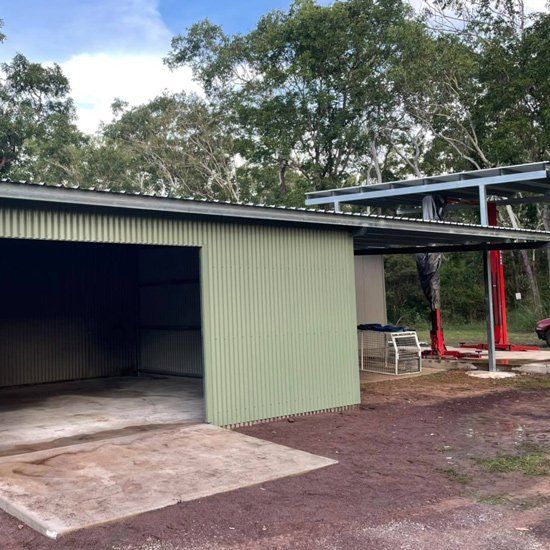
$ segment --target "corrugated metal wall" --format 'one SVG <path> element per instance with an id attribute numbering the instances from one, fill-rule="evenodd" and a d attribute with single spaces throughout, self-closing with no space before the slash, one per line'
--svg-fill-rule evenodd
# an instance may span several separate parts
<path id="1" fill-rule="evenodd" d="M 353 249 L 351 236 L 344 232 L 312 229 L 212 223 L 140 214 L 106 214 L 94 211 L 5 207 L 0 210 L 0 236 L 15 238 L 70 240 L 75 241 L 194 246 L 201 246 L 201 279 L 207 420 L 215 424 L 224 425 L 356 404 L 360 401 L 355 335 L 356 315 Z"/>
<path id="2" fill-rule="evenodd" d="M 199 377 L 203 377 L 202 342 L 200 330 L 154 330 L 140 329 L 140 372 Z"/>
<path id="3" fill-rule="evenodd" d="M 140 371 L 176 375 L 183 375 L 201 377 L 203 372 L 201 326 L 199 248 L 157 248 L 151 247 L 139 251 Z"/>
<path id="4" fill-rule="evenodd" d="M 112 376 L 137 372 L 137 350 L 136 257 L 132 250 L 101 245 L 82 246 L 69 243 L 38 243 L 31 241 L 20 242 L 0 239 L 0 256 L 2 263 L 0 274 L 0 386 L 14 385 L 106 376 Z"/>
<path id="5" fill-rule="evenodd" d="M 387 324 L 387 314 L 385 284 L 384 260 L 383 256 L 355 256 L 355 271 L 357 306 L 357 324 L 372 323 L 376 323 Z"/>

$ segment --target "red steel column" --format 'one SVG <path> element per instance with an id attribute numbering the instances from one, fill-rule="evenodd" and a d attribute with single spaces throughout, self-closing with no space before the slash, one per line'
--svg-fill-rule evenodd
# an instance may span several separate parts
<path id="1" fill-rule="evenodd" d="M 505 284 L 503 262 L 503 253 L 499 250 L 494 250 L 490 252 L 490 266 L 492 278 L 493 311 L 494 313 L 494 326 L 495 344 L 498 346 L 508 346 L 507 317 L 505 291 Z M 488 220 L 490 226 L 498 226 L 497 215 L 497 207 L 495 202 L 488 202 Z"/>

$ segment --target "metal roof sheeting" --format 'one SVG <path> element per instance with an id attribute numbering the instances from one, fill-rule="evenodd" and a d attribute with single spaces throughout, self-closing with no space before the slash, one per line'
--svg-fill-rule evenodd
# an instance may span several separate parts
<path id="1" fill-rule="evenodd" d="M 321 229 L 338 228 L 359 232 L 363 246 L 387 246 L 404 240 L 410 246 L 413 235 L 418 240 L 417 245 L 447 244 L 459 241 L 466 244 L 485 241 L 506 242 L 510 239 L 528 241 L 550 241 L 550 233 L 526 229 L 484 227 L 473 224 L 444 221 L 425 221 L 415 218 L 345 212 L 341 213 L 325 212 L 314 209 L 222 201 L 208 201 L 204 199 L 159 197 L 152 194 L 128 193 L 116 191 L 84 189 L 74 186 L 39 184 L 5 179 L 0 181 L 0 198 L 76 206 L 109 208 L 183 215 L 195 218 L 209 218 L 218 221 L 233 221 L 245 223 L 314 226 Z"/>

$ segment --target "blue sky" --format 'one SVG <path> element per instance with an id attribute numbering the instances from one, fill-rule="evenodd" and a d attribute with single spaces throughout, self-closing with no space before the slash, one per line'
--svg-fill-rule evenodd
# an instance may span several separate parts
<path id="1" fill-rule="evenodd" d="M 63 61 L 76 54 L 111 51 L 167 53 L 171 36 L 180 32 L 196 21 L 207 18 L 223 26 L 227 33 L 245 32 L 253 27 L 258 18 L 264 13 L 273 9 L 287 9 L 291 0 L 85 0 L 0 0 L 0 18 L 4 19 L 6 33 L 9 39 L 0 51 L 0 58 L 11 57 L 15 51 L 20 51 L 37 60 L 50 60 Z"/>
<path id="2" fill-rule="evenodd" d="M 171 72 L 162 64 L 162 57 L 168 52 L 171 38 L 195 22 L 207 18 L 223 27 L 227 33 L 246 32 L 253 28 L 261 15 L 273 9 L 288 9 L 291 0 L 0 0 L 0 19 L 4 20 L 4 31 L 8 38 L 0 47 L 0 61 L 7 61 L 17 52 L 21 52 L 34 61 L 59 63 L 71 82 L 71 92 L 76 104 L 79 128 L 89 133 L 96 131 L 100 123 L 109 121 L 111 117 L 110 105 L 115 98 L 125 99 L 132 105 L 140 104 L 165 91 L 174 92 L 183 90 L 201 93 L 200 87 L 193 81 L 190 69 L 184 68 Z"/>

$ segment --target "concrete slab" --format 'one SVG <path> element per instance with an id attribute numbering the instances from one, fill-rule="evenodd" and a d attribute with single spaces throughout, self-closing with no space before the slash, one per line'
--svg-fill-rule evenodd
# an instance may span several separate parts
<path id="1" fill-rule="evenodd" d="M 483 371 L 476 371 L 472 372 L 466 372 L 467 375 L 475 378 L 492 379 L 498 379 L 511 378 L 516 376 L 516 373 L 510 372 L 505 372 L 499 371 L 495 372 Z"/>
<path id="2" fill-rule="evenodd" d="M 68 532 L 124 518 L 184 501 L 188 501 L 332 465 L 336 461 L 209 425 L 200 424 L 186 427 L 165 427 L 141 434 L 0 458 L 0 508 L 52 539 Z"/>
<path id="3" fill-rule="evenodd" d="M 550 348 L 543 347 L 538 350 L 518 351 L 496 351 L 496 359 L 500 361 L 519 361 L 523 362 L 544 361 L 550 361 Z M 448 347 L 449 350 L 453 350 L 467 352 L 475 353 L 479 351 L 472 348 L 464 348 Z M 479 355 L 481 358 L 487 358 L 487 351 L 483 349 Z"/>
<path id="4" fill-rule="evenodd" d="M 109 378 L 0 389 L 0 456 L 19 453 L 54 446 L 62 446 L 92 439 L 95 434 L 105 434 L 123 435 L 117 431 L 131 427 L 147 427 L 170 423 L 186 424 L 204 422 L 204 409 L 202 380 L 178 377 L 154 376 L 143 375 L 138 377 Z"/>
<path id="5" fill-rule="evenodd" d="M 524 373 L 533 374 L 550 375 L 550 362 L 544 362 L 540 363 L 531 363 L 527 364 L 517 367 L 512 368 L 513 371 Z"/>

